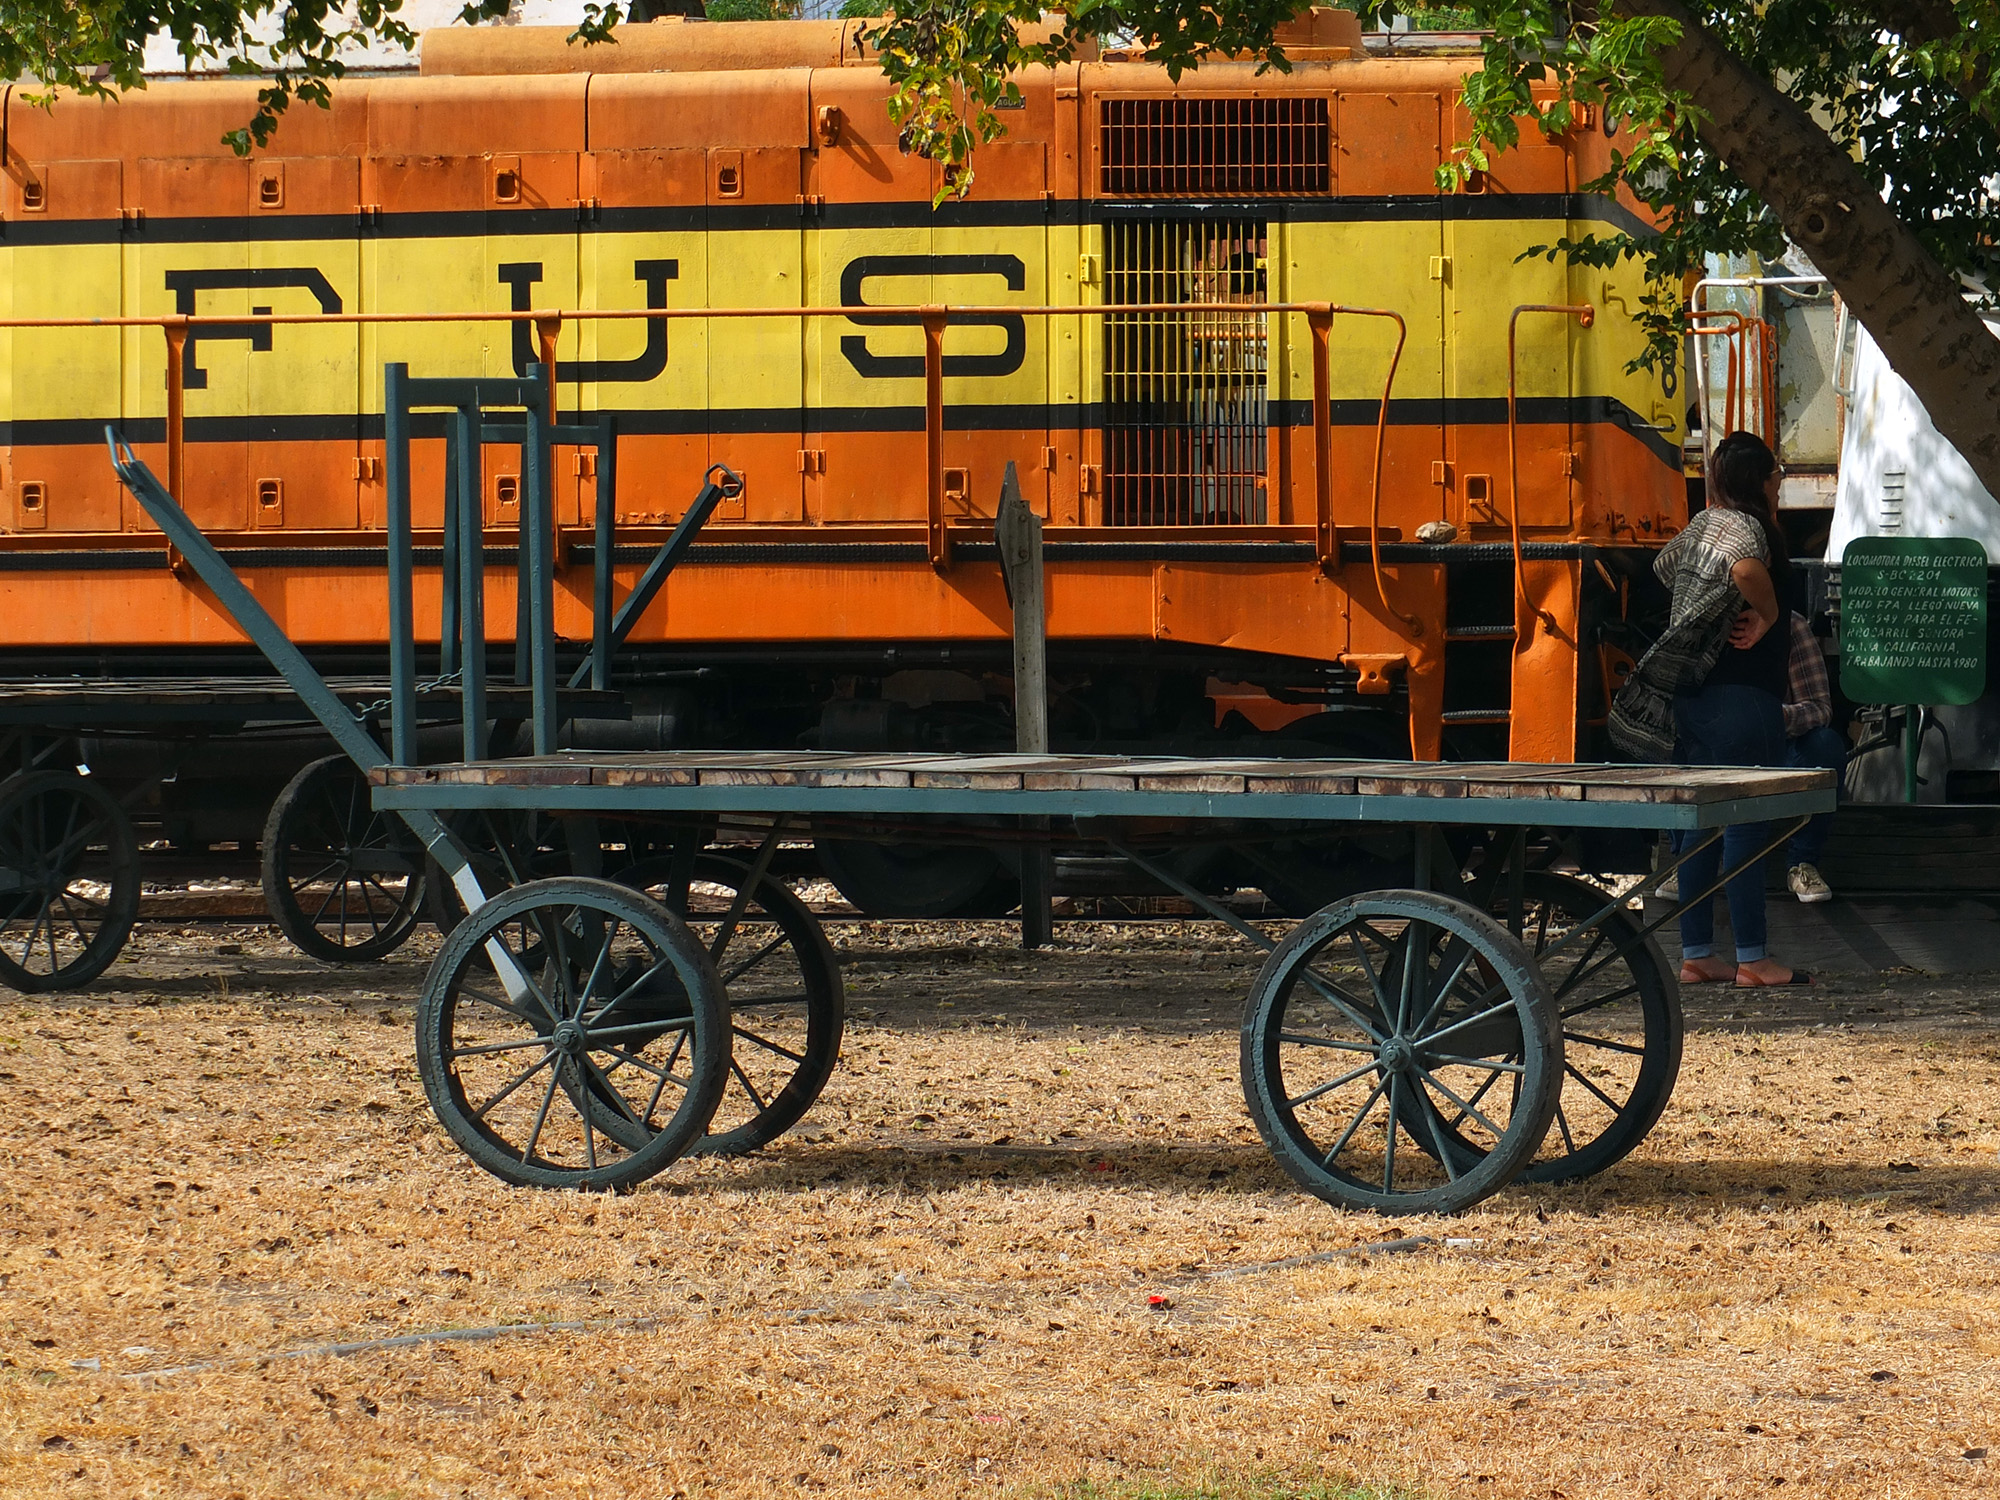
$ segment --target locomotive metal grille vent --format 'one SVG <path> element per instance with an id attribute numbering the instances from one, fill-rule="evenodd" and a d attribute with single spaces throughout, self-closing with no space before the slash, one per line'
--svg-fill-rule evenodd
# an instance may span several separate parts
<path id="1" fill-rule="evenodd" d="M 1331 184 L 1329 111 L 1326 99 L 1301 97 L 1237 98 L 1107 99 L 1100 101 L 1101 190 L 1104 195 L 1149 197 L 1292 196 L 1329 193 Z"/>
<path id="2" fill-rule="evenodd" d="M 1106 319 L 1104 400 L 1105 523 L 1109 525 L 1257 525 L 1265 522 L 1268 409 L 1268 341 L 1265 315 L 1230 310 L 1265 300 L 1266 226 L 1261 220 L 1147 220 L 1106 225 L 1107 301 L 1116 304 L 1174 304 L 1173 311 L 1114 315 Z"/>

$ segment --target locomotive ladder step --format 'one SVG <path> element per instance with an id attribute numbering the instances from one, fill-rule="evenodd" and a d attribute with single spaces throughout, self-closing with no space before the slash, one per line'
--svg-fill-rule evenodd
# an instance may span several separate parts
<path id="1" fill-rule="evenodd" d="M 1514 640 L 1517 632 L 1513 624 L 1499 625 L 1448 626 L 1444 633 L 1447 640 Z"/>
<path id="2" fill-rule="evenodd" d="M 1472 709 L 1468 710 L 1447 710 L 1441 714 L 1442 722 L 1456 724 L 1511 724 L 1511 711 L 1507 709 Z"/>

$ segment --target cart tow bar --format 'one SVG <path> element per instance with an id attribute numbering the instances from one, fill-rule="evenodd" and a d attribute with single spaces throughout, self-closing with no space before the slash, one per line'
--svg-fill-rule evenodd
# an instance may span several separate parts
<path id="1" fill-rule="evenodd" d="M 112 425 L 104 429 L 114 469 L 134 497 L 238 627 L 242 629 L 350 759 L 364 772 L 389 763 L 389 757 L 344 705 L 175 500 Z M 401 818 L 448 875 L 469 913 L 488 900 L 464 849 L 439 817 L 426 810 L 398 810 Z M 518 1002 L 534 996 L 534 988 L 503 944 L 494 939 L 486 946 L 510 999 Z"/>

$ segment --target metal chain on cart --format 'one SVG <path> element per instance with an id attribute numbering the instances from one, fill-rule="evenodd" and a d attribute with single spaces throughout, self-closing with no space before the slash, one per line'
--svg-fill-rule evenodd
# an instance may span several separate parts
<path id="1" fill-rule="evenodd" d="M 463 667 L 415 685 L 414 694 L 419 696 L 435 690 L 460 684 L 465 671 Z M 352 707 L 349 711 L 358 722 L 365 722 L 374 716 L 391 708 L 394 701 L 392 697 L 385 697 L 368 703 Z"/>

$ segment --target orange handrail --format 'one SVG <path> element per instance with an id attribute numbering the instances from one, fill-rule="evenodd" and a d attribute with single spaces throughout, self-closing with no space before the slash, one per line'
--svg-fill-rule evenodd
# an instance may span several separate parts
<path id="1" fill-rule="evenodd" d="M 1720 337 L 1725 339 L 1724 353 L 1726 361 L 1725 388 L 1723 407 L 1723 425 L 1726 430 L 1733 430 L 1737 426 L 1738 390 L 1738 348 L 1735 337 L 1736 329 L 1691 327 L 1688 331 L 1689 338 Z M 1705 409 L 1703 425 L 1704 463 L 1708 452 L 1712 450 L 1711 429 L 1714 424 L 1706 419 L 1710 414 Z M 1701 403 L 1704 409 L 1708 407 L 1707 394 L 1704 390 Z"/>
<path id="2" fill-rule="evenodd" d="M 702 319 L 707 318 L 792 318 L 900 315 L 916 317 L 933 311 L 950 318 L 972 315 L 1077 316 L 1224 311 L 1234 314 L 1309 314 L 1329 307 L 1338 312 L 1367 312 L 1393 317 L 1389 310 L 1352 308 L 1321 302 L 1199 304 L 1183 302 L 1047 305 L 1006 304 L 944 304 L 792 305 L 769 307 L 669 307 L 665 308 L 498 310 L 451 312 L 373 312 L 226 314 L 175 314 L 50 318 L 0 317 L 0 329 L 75 329 L 128 327 L 386 324 Z"/>
<path id="3" fill-rule="evenodd" d="M 1575 317 L 1580 327 L 1589 328 L 1595 321 L 1595 310 L 1592 304 L 1523 304 L 1514 308 L 1508 323 L 1508 443 L 1510 486 L 1510 528 L 1518 605 L 1530 616 L 1537 617 L 1549 628 L 1555 628 L 1555 620 L 1548 611 L 1536 609 L 1530 601 L 1525 584 L 1524 561 L 1520 525 L 1520 491 L 1518 467 L 1517 328 L 1520 317 L 1526 313 L 1547 313 Z M 1524 644 L 1530 631 L 1517 626 L 1517 649 Z"/>
<path id="4" fill-rule="evenodd" d="M 1770 320 L 1759 318 L 1755 323 L 1759 355 L 1758 359 L 1760 435 L 1775 453 L 1779 445 L 1777 378 L 1777 350 L 1776 328 Z M 1746 369 L 1746 390 L 1748 385 L 1748 373 Z"/>
<path id="5" fill-rule="evenodd" d="M 1378 408 L 1375 450 L 1371 479 L 1370 523 L 1371 566 L 1378 596 L 1385 612 L 1400 620 L 1419 636 L 1423 628 L 1419 617 L 1396 610 L 1388 601 L 1381 561 L 1380 502 L 1389 408 L 1394 381 L 1407 338 L 1407 324 L 1402 315 L 1389 311 L 1328 305 L 1323 311 L 1307 315 L 1313 338 L 1313 369 L 1315 412 L 1316 522 L 1317 558 L 1322 571 L 1331 571 L 1339 562 L 1331 487 L 1330 354 L 1329 346 L 1332 317 L 1341 314 L 1391 318 L 1396 324 L 1397 335 Z"/>
<path id="6" fill-rule="evenodd" d="M 1732 309 L 1690 310 L 1690 320 L 1709 319 L 1728 320 L 1722 327 L 1690 326 L 1689 337 L 1720 337 L 1725 339 L 1726 373 L 1725 377 L 1724 426 L 1732 431 L 1744 425 L 1748 406 L 1744 369 L 1748 361 L 1747 339 L 1750 322 L 1742 312 Z M 1713 449 L 1713 424 L 1707 420 L 1708 393 L 1705 387 L 1699 395 L 1704 414 L 1703 431 L 1704 469 L 1707 456 Z"/>
<path id="7" fill-rule="evenodd" d="M 1776 340 L 1770 320 L 1745 314 L 1737 309 L 1689 309 L 1689 320 L 1726 319 L 1721 327 L 1690 326 L 1690 337 L 1725 337 L 1728 361 L 1725 386 L 1724 425 L 1728 430 L 1750 430 L 1775 449 L 1777 442 Z M 1713 450 L 1713 424 L 1703 420 L 1704 460 Z M 1753 378 L 1757 395 L 1753 415 L 1751 395 Z M 1707 390 L 1700 393 L 1706 418 Z"/>
<path id="8" fill-rule="evenodd" d="M 927 539 L 929 560 L 934 570 L 941 571 L 950 565 L 950 548 L 944 508 L 943 446 L 944 442 L 943 341 L 949 318 L 939 307 L 927 307 L 923 312 L 925 386 L 927 481 Z"/>
<path id="9" fill-rule="evenodd" d="M 949 566 L 949 543 L 943 510 L 943 331 L 954 318 L 1005 316 L 1095 316 L 1190 312 L 1202 304 L 1155 302 L 1087 305 L 929 304 L 918 306 L 805 306 L 742 308 L 557 309 L 421 313 L 353 312 L 327 313 L 188 314 L 69 318 L 0 318 L 0 329 L 162 328 L 169 348 L 167 433 L 169 489 L 178 498 L 184 492 L 185 350 L 190 335 L 205 327 L 525 323 L 534 326 L 541 361 L 556 372 L 556 345 L 564 322 L 700 319 L 848 318 L 863 314 L 901 313 L 919 320 L 925 332 L 925 378 L 928 553 L 934 568 Z M 1376 581 L 1385 609 L 1389 609 L 1380 567 L 1380 491 L 1390 397 L 1407 335 L 1405 319 L 1393 310 L 1316 302 L 1228 303 L 1231 314 L 1301 314 L 1307 318 L 1314 344 L 1316 562 L 1323 568 L 1338 566 L 1338 553 L 1332 501 L 1330 414 L 1330 365 L 1325 340 L 1333 317 L 1344 315 L 1391 318 L 1399 332 L 1380 399 L 1370 517 Z"/>

